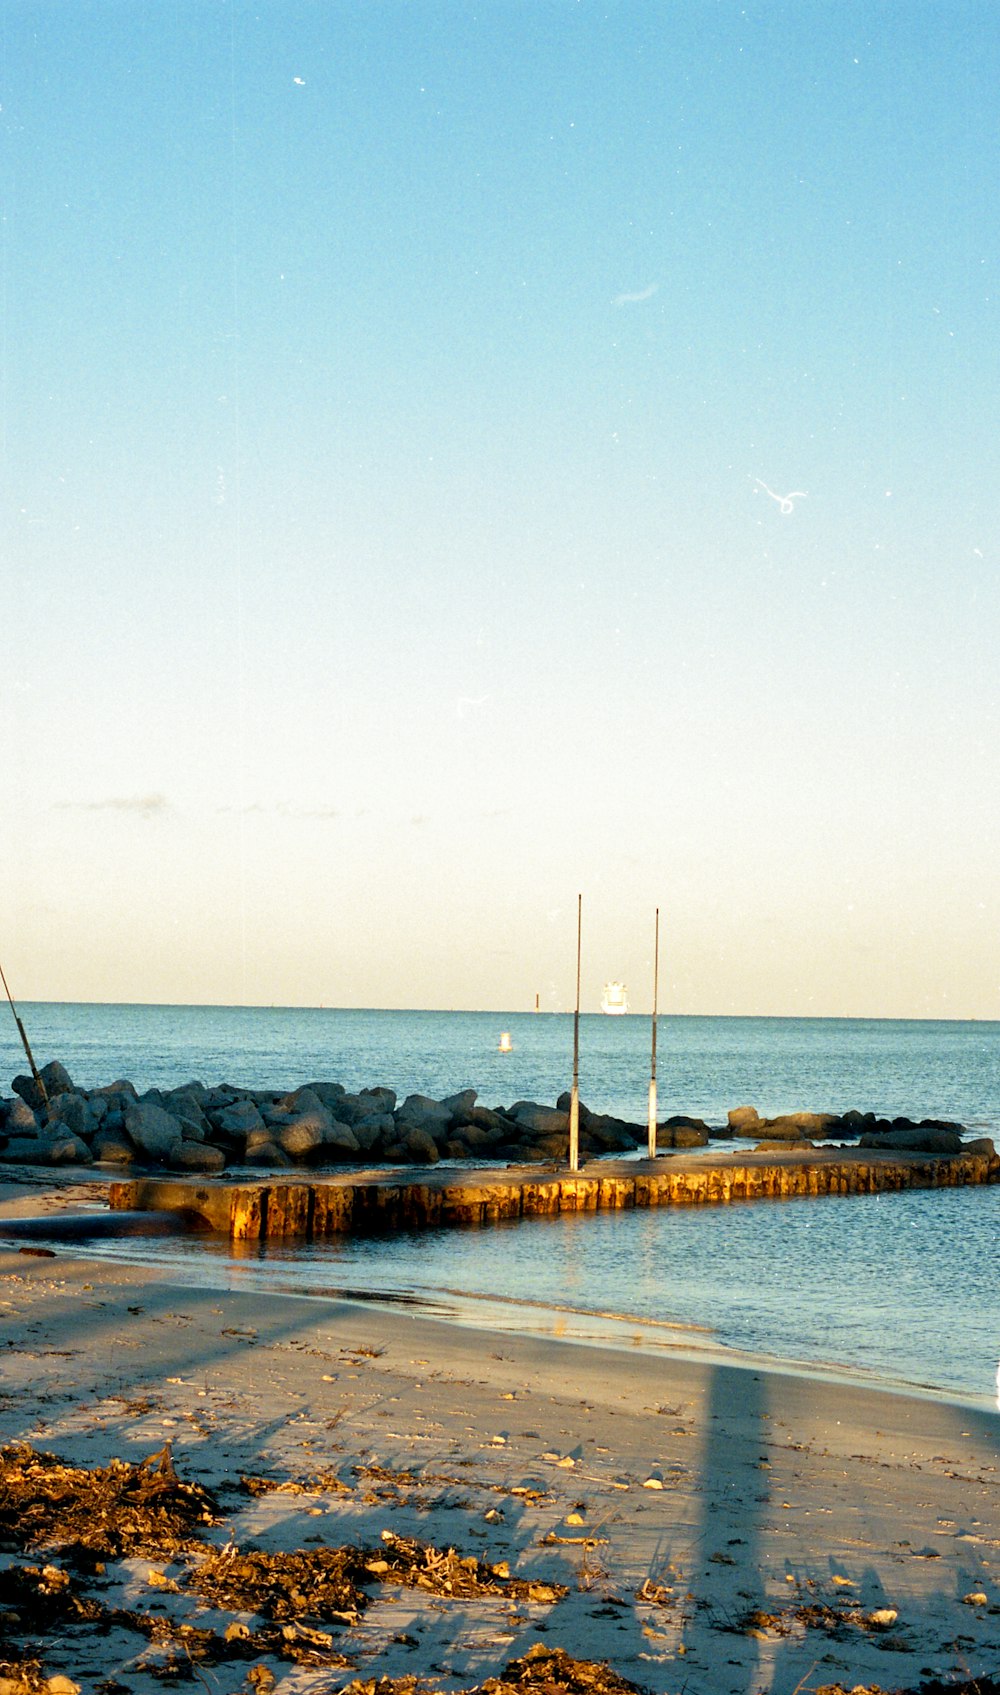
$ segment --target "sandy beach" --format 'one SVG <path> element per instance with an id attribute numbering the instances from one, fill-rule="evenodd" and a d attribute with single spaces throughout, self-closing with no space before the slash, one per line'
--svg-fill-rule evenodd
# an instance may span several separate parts
<path id="1" fill-rule="evenodd" d="M 609 1665 L 636 1685 L 677 1695 L 785 1695 L 830 1687 L 910 1690 L 1000 1676 L 1000 1506 L 997 1414 L 765 1368 L 479 1332 L 385 1306 L 168 1287 L 149 1272 L 75 1258 L 71 1246 L 51 1257 L 7 1250 L 0 1258 L 0 1437 L 90 1468 L 148 1458 L 168 1442 L 178 1476 L 208 1489 L 221 1506 L 205 1547 L 307 1550 L 349 1544 L 375 1550 L 406 1538 L 471 1557 L 521 1583 L 518 1591 L 468 1597 L 379 1583 L 357 1622 L 337 1623 L 326 1665 L 269 1658 L 190 1671 L 208 1689 L 336 1690 L 356 1679 L 411 1676 L 448 1691 L 482 1684 L 537 1643 Z M 67 1675 L 83 1690 L 153 1690 L 165 1681 L 151 1644 L 121 1632 L 61 1631 L 37 1649 L 47 1675 Z M 220 1615 L 183 1587 L 192 1557 L 109 1562 L 101 1582 L 123 1605 L 219 1626 Z M 0 1190 L 0 1217 L 65 1207 L 65 1189 Z M 283 1486 L 240 1490 L 241 1475 Z"/>

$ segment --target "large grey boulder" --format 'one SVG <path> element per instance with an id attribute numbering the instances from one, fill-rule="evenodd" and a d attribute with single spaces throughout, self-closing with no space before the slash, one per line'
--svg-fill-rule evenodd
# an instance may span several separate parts
<path id="1" fill-rule="evenodd" d="M 373 1086 L 361 1090 L 357 1097 L 359 1105 L 369 1114 L 393 1114 L 397 1104 L 396 1090 L 382 1086 Z"/>
<path id="2" fill-rule="evenodd" d="M 681 1150 L 707 1146 L 709 1141 L 708 1131 L 696 1128 L 692 1125 L 665 1123 L 657 1126 L 656 1139 L 657 1147 Z"/>
<path id="3" fill-rule="evenodd" d="M 330 1107 L 331 1115 L 339 1121 L 352 1127 L 369 1118 L 393 1113 L 396 1106 L 395 1090 L 380 1088 L 367 1088 L 355 1094 L 343 1092 L 338 1102 Z"/>
<path id="4" fill-rule="evenodd" d="M 581 1134 L 586 1136 L 598 1152 L 634 1152 L 640 1137 L 644 1139 L 648 1132 L 645 1127 L 634 1126 L 608 1115 L 591 1114 L 585 1125 L 581 1125 Z M 694 1142 L 684 1145 L 699 1145 Z"/>
<path id="5" fill-rule="evenodd" d="M 23 1097 L 18 1096 L 8 1104 L 8 1110 L 4 1128 L 5 1134 L 13 1138 L 34 1138 L 39 1132 L 40 1124 L 35 1112 Z"/>
<path id="6" fill-rule="evenodd" d="M 183 1139 L 171 1152 L 167 1160 L 172 1170 L 200 1172 L 208 1174 L 218 1173 L 225 1169 L 226 1163 L 225 1156 L 221 1150 L 203 1143 Z"/>
<path id="7" fill-rule="evenodd" d="M 539 1103 L 528 1101 L 518 1101 L 509 1110 L 508 1117 L 525 1130 L 529 1131 L 541 1141 L 551 1137 L 564 1136 L 568 1133 L 569 1121 L 568 1112 L 550 1108 Z"/>
<path id="8" fill-rule="evenodd" d="M 962 1138 L 953 1131 L 914 1128 L 910 1129 L 891 1129 L 879 1134 L 867 1133 L 860 1138 L 860 1148 L 925 1153 L 935 1155 L 950 1155 L 962 1151 Z"/>
<path id="9" fill-rule="evenodd" d="M 522 1127 L 516 1126 L 506 1114 L 496 1110 L 476 1105 L 464 1116 L 461 1126 L 463 1130 L 467 1127 L 473 1127 L 490 1132 L 497 1131 L 504 1139 L 515 1138 L 522 1133 Z"/>
<path id="10" fill-rule="evenodd" d="M 100 1100 L 104 1101 L 107 1115 L 116 1112 L 123 1116 L 129 1105 L 139 1098 L 133 1084 L 128 1079 L 121 1079 L 109 1085 L 96 1089 L 87 1091 L 88 1099 L 93 1107 Z"/>
<path id="11" fill-rule="evenodd" d="M 332 1116 L 336 1116 L 336 1109 L 339 1102 L 344 1098 L 346 1091 L 342 1084 L 321 1080 L 311 1082 L 307 1086 Z"/>
<path id="12" fill-rule="evenodd" d="M 358 1121 L 350 1128 L 360 1152 L 369 1152 L 381 1144 L 387 1145 L 396 1139 L 396 1127 L 392 1112 L 377 1113 Z"/>
<path id="13" fill-rule="evenodd" d="M 59 1061 L 50 1061 L 39 1071 L 40 1087 L 34 1076 L 20 1075 L 13 1079 L 12 1088 L 33 1110 L 38 1111 L 45 1107 L 47 1101 L 51 1103 L 61 1094 L 75 1091 L 75 1086 L 66 1068 Z"/>
<path id="14" fill-rule="evenodd" d="M 432 1164 L 439 1162 L 440 1154 L 434 1136 L 425 1128 L 415 1124 L 405 1129 L 401 1139 L 408 1157 L 417 1163 Z"/>
<path id="15" fill-rule="evenodd" d="M 329 1113 L 324 1102 L 317 1092 L 309 1086 L 302 1086 L 274 1100 L 272 1104 L 272 1111 L 276 1114 L 287 1114 L 294 1119 L 308 1114 L 318 1114 L 328 1117 Z"/>
<path id="16" fill-rule="evenodd" d="M 450 1141 L 458 1137 L 464 1145 L 464 1155 L 481 1150 L 485 1154 L 491 1149 L 504 1143 L 510 1139 L 511 1126 L 499 1120 L 498 1115 L 491 1115 L 498 1118 L 498 1122 L 490 1127 L 476 1122 L 463 1123 L 454 1131 Z"/>
<path id="17" fill-rule="evenodd" d="M 211 1139 L 212 1132 L 211 1127 L 207 1122 L 195 1122 L 183 1114 L 176 1114 L 181 1130 L 182 1137 L 186 1142 L 197 1143 L 203 1143 Z"/>
<path id="18" fill-rule="evenodd" d="M 55 1097 L 50 1104 L 49 1120 L 50 1128 L 61 1127 L 84 1140 L 89 1140 L 93 1135 L 106 1111 L 106 1104 L 102 1099 L 99 1114 L 94 1105 L 78 1093 L 66 1091 Z"/>
<path id="19" fill-rule="evenodd" d="M 264 1129 L 264 1120 L 260 1111 L 254 1102 L 247 1100 L 232 1101 L 224 1107 L 212 1110 L 210 1121 L 216 1130 L 225 1135 L 237 1139 L 246 1138 L 252 1132 Z"/>
<path id="20" fill-rule="evenodd" d="M 571 1104 L 571 1091 L 566 1090 L 559 1095 L 556 1102 L 556 1110 L 568 1115 Z M 592 1111 L 583 1100 L 578 1099 L 578 1119 L 581 1127 L 588 1123 L 593 1115 Z M 511 1112 L 517 1111 L 516 1106 L 511 1109 Z M 533 1105 L 538 1103 L 526 1103 Z"/>
<path id="21" fill-rule="evenodd" d="M 283 1152 L 294 1158 L 302 1158 L 314 1152 L 323 1146 L 325 1133 L 331 1122 L 324 1111 L 307 1113 L 285 1125 L 272 1127 L 272 1139 Z"/>
<path id="22" fill-rule="evenodd" d="M 124 1131 L 107 1130 L 102 1128 L 96 1132 L 91 1145 L 93 1159 L 99 1163 L 126 1166 L 134 1162 L 136 1157 L 136 1147 Z"/>
<path id="23" fill-rule="evenodd" d="M 133 1101 L 125 1112 L 124 1125 L 127 1133 L 141 1154 L 155 1161 L 168 1161 L 182 1140 L 181 1126 L 175 1118 L 153 1101 Z"/>
<path id="24" fill-rule="evenodd" d="M 255 1140 L 252 1146 L 248 1146 L 243 1157 L 243 1163 L 249 1166 L 271 1169 L 282 1169 L 290 1167 L 293 1163 L 292 1158 L 266 1136 L 263 1140 Z"/>
<path id="25" fill-rule="evenodd" d="M 297 1115 L 294 1111 L 272 1101 L 258 1103 L 259 1114 L 264 1124 L 269 1127 L 286 1124 L 292 1121 Z"/>
<path id="26" fill-rule="evenodd" d="M 12 1087 L 14 1093 L 34 1111 L 42 1111 L 45 1106 L 45 1098 L 41 1089 L 33 1076 L 19 1074 L 13 1078 Z"/>
<path id="27" fill-rule="evenodd" d="M 763 1127 L 769 1137 L 794 1139 L 799 1138 L 823 1138 L 833 1133 L 840 1121 L 832 1114 L 798 1110 L 764 1120 Z"/>
<path id="28" fill-rule="evenodd" d="M 362 1151 L 363 1144 L 359 1138 L 357 1125 L 353 1127 L 335 1119 L 328 1118 L 323 1133 L 323 1151 L 333 1158 L 352 1158 Z M 387 1114 L 390 1125 L 394 1122 Z"/>
<path id="29" fill-rule="evenodd" d="M 191 1096 L 201 1104 L 207 1092 L 206 1084 L 198 1079 L 191 1079 L 187 1082 L 176 1086 L 168 1092 L 170 1096 Z"/>
<path id="30" fill-rule="evenodd" d="M 272 1131 L 270 1126 L 261 1125 L 260 1127 L 252 1129 L 247 1133 L 245 1151 L 248 1154 L 261 1146 L 270 1145 L 275 1145 L 273 1138 Z"/>
<path id="31" fill-rule="evenodd" d="M 568 1150 L 568 1133 L 540 1134 L 524 1152 L 523 1157 L 526 1162 L 553 1160 L 565 1160 Z"/>
<path id="32" fill-rule="evenodd" d="M 475 1089 L 469 1088 L 446 1097 L 440 1104 L 450 1112 L 453 1121 L 465 1121 L 475 1108 L 477 1100 L 477 1093 Z"/>
<path id="33" fill-rule="evenodd" d="M 415 1129 L 421 1130 L 432 1138 L 436 1135 L 444 1136 L 453 1120 L 451 1110 L 443 1103 L 419 1094 L 411 1094 L 395 1112 L 395 1118 L 401 1141 L 406 1144 L 406 1132 Z"/>
<path id="34" fill-rule="evenodd" d="M 40 1075 L 50 1101 L 61 1094 L 75 1091 L 75 1086 L 67 1069 L 57 1060 L 52 1060 L 42 1067 Z"/>
<path id="35" fill-rule="evenodd" d="M 4 1150 L 3 1158 L 6 1163 L 49 1166 L 73 1164 L 90 1164 L 92 1160 L 91 1151 L 84 1141 L 61 1128 L 43 1130 L 34 1138 L 22 1138 L 11 1140 Z"/>
<path id="36" fill-rule="evenodd" d="M 163 1102 L 164 1108 L 177 1118 L 182 1125 L 186 1139 L 202 1141 L 210 1131 L 210 1125 L 201 1103 L 204 1090 L 200 1085 L 189 1085 L 167 1092 Z"/>
<path id="37" fill-rule="evenodd" d="M 210 1087 L 205 1090 L 201 1100 L 201 1104 L 204 1111 L 209 1114 L 229 1106 L 238 1100 L 245 1100 L 251 1098 L 248 1091 L 224 1083 Z"/>

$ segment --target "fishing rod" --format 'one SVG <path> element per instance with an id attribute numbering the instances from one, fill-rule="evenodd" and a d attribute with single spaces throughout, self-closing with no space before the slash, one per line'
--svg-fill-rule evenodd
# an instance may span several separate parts
<path id="1" fill-rule="evenodd" d="M 25 1029 L 14 1002 L 1 964 L 0 966 L 0 977 L 27 1057 L 33 1078 L 40 1092 L 44 1104 L 48 1107 L 49 1099 L 45 1085 L 36 1066 L 32 1052 Z"/>

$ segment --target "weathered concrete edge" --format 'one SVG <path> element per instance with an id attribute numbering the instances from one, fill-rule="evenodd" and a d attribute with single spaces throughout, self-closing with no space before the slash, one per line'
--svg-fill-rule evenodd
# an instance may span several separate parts
<path id="1" fill-rule="evenodd" d="M 234 1240 L 304 1238 L 474 1225 L 557 1213 L 700 1204 L 716 1205 L 745 1200 L 880 1193 L 900 1190 L 988 1185 L 1000 1181 L 1000 1156 L 973 1153 L 944 1156 L 857 1154 L 837 1157 L 822 1149 L 815 1156 L 692 1162 L 611 1162 L 574 1173 L 523 1168 L 497 1173 L 478 1171 L 453 1181 L 451 1172 L 409 1180 L 398 1173 L 316 1177 L 308 1183 L 290 1180 L 237 1184 L 140 1177 L 111 1183 L 108 1200 L 112 1210 L 175 1210 Z"/>

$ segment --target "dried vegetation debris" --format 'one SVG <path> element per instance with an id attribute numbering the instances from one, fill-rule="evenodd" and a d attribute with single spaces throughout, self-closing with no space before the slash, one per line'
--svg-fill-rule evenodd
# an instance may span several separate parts
<path id="1" fill-rule="evenodd" d="M 1000 1695 L 1000 1678 L 985 1676 L 980 1678 L 971 1678 L 943 1681 L 936 1679 L 923 1682 L 915 1688 L 884 1691 L 879 1684 L 846 1686 L 840 1683 L 817 1686 L 812 1695 Z"/>
<path id="2" fill-rule="evenodd" d="M 285 1621 L 304 1616 L 342 1624 L 356 1623 L 367 1599 L 356 1583 L 358 1551 L 352 1548 L 325 1548 L 268 1553 L 258 1550 L 243 1552 L 231 1545 L 208 1556 L 188 1577 L 188 1586 L 212 1607 L 255 1615 L 273 1621 Z"/>
<path id="3" fill-rule="evenodd" d="M 401 1537 L 390 1531 L 382 1531 L 382 1553 L 366 1557 L 366 1571 L 383 1581 L 428 1589 L 437 1594 L 466 1598 L 505 1596 L 548 1605 L 569 1593 L 565 1585 L 511 1578 L 505 1561 L 489 1565 L 475 1556 L 460 1556 L 453 1547 L 443 1551 L 411 1538 Z"/>
<path id="4" fill-rule="evenodd" d="M 890 1632 L 897 1623 L 898 1615 L 895 1608 L 866 1610 L 852 1601 L 844 1600 L 831 1604 L 821 1601 L 798 1602 L 773 1613 L 761 1608 L 751 1608 L 732 1619 L 717 1621 L 716 1629 L 763 1639 L 769 1636 L 788 1637 L 803 1630 L 820 1629 L 833 1636 L 843 1636 L 855 1629 L 869 1634 Z"/>
<path id="5" fill-rule="evenodd" d="M 11 1660 L 0 1657 L 0 1695 L 48 1695 L 49 1684 L 42 1667 L 41 1662 L 34 1658 Z"/>
<path id="6" fill-rule="evenodd" d="M 0 1548 L 19 1550 L 50 1547 L 93 1559 L 116 1559 L 138 1554 L 165 1560 L 190 1547 L 205 1529 L 218 1521 L 219 1509 L 213 1497 L 200 1485 L 180 1480 L 173 1466 L 169 1445 L 137 1465 L 115 1458 L 106 1467 L 92 1469 L 67 1465 L 51 1454 L 38 1452 L 25 1443 L 0 1447 Z"/>
<path id="7" fill-rule="evenodd" d="M 177 1476 L 168 1447 L 137 1465 L 114 1459 L 106 1468 L 74 1466 L 22 1443 L 0 1448 L 0 1695 L 53 1695 L 76 1686 L 73 1679 L 47 1676 L 40 1654 L 52 1651 L 65 1664 L 67 1652 L 86 1663 L 115 1630 L 146 1639 L 136 1667 L 159 1679 L 191 1679 L 199 1667 L 269 1659 L 350 1671 L 327 1626 L 347 1627 L 358 1622 L 378 1584 L 395 1584 L 461 1600 L 496 1596 L 549 1605 L 567 1592 L 562 1586 L 511 1578 L 505 1563 L 495 1564 L 384 1531 L 376 1548 L 319 1547 L 272 1553 L 233 1545 L 212 1549 L 208 1534 L 219 1522 L 218 1507 L 208 1491 Z M 144 1581 L 157 1595 L 151 1611 L 108 1605 L 103 1594 L 114 1579 L 107 1566 L 138 1555 L 155 1561 Z M 322 1473 L 305 1483 L 272 1484 L 266 1477 L 242 1480 L 248 1494 L 342 1491 L 339 1481 Z M 207 1626 L 182 1615 L 192 1603 L 227 1614 Z M 19 1555 L 44 1548 L 48 1563 L 29 1564 Z M 106 1695 L 119 1686 L 111 1676 L 101 1686 Z M 178 1598 L 164 1609 L 166 1595 Z"/>
<path id="8" fill-rule="evenodd" d="M 92 1598 L 80 1593 L 72 1576 L 58 1566 L 12 1565 L 0 1571 L 0 1645 L 9 1634 L 28 1622 L 32 1631 L 47 1631 L 74 1622 L 94 1622 L 103 1616 L 102 1606 Z"/>
<path id="9" fill-rule="evenodd" d="M 47 1673 L 44 1660 L 50 1652 L 61 1663 L 90 1663 L 115 1631 L 146 1639 L 139 1659 L 126 1650 L 132 1668 L 167 1681 L 197 1679 L 201 1669 L 241 1661 L 244 1681 L 263 1693 L 276 1683 L 264 1660 L 351 1672 L 330 1628 L 357 1624 L 378 1585 L 398 1585 L 461 1601 L 496 1598 L 550 1605 L 568 1593 L 563 1585 L 511 1577 L 507 1566 L 384 1531 L 375 1549 L 346 1545 L 267 1553 L 256 1548 L 211 1548 L 208 1532 L 220 1522 L 217 1504 L 207 1490 L 176 1475 L 168 1445 L 138 1465 L 115 1459 L 102 1469 L 73 1466 L 23 1443 L 0 1448 L 0 1597 L 0 1695 L 71 1695 L 81 1687 L 77 1677 Z M 642 1695 L 641 1688 L 608 1667 L 540 1644 L 464 1695 Z M 753 1608 L 720 1628 L 780 1637 L 812 1628 L 840 1635 L 891 1629 L 895 1610 L 869 1614 L 847 1597 L 833 1606 L 815 1599 L 771 1612 Z M 174 1569 L 175 1576 L 151 1568 L 146 1580 L 150 1589 L 177 1597 L 178 1613 L 111 1606 L 101 1597 L 109 1579 L 104 1564 L 138 1555 Z M 360 1680 L 340 1686 L 344 1695 L 440 1695 L 438 1680 L 409 1676 Z M 345 1486 L 330 1472 L 302 1482 L 242 1478 L 246 1493 L 342 1493 Z M 907 1695 L 1000 1695 L 1000 1681 L 988 1677 L 966 1683 L 924 1684 Z M 208 1625 L 180 1616 L 193 1600 L 225 1615 Z M 816 1690 L 816 1695 L 884 1695 L 876 1686 L 834 1685 Z M 109 1670 L 100 1684 L 85 1676 L 82 1683 L 108 1695 L 125 1688 Z M 674 1593 L 646 1584 L 636 1599 L 675 1603 Z M 17 1556 L 41 1548 L 49 1558 L 32 1565 Z"/>
<path id="10" fill-rule="evenodd" d="M 577 1659 L 560 1649 L 536 1643 L 522 1657 L 508 1662 L 501 1677 L 489 1679 L 459 1695 L 644 1695 L 643 1686 L 631 1682 L 613 1671 L 607 1663 Z M 438 1686 L 415 1675 L 395 1679 L 386 1677 L 353 1681 L 342 1690 L 342 1695 L 438 1695 Z"/>
<path id="11" fill-rule="evenodd" d="M 326 1470 L 305 1479 L 279 1479 L 241 1473 L 239 1484 L 242 1491 L 254 1497 L 258 1497 L 271 1493 L 299 1495 L 338 1494 L 351 1494 L 350 1486 L 344 1483 L 334 1471 Z"/>
<path id="12" fill-rule="evenodd" d="M 511 1578 L 505 1563 L 491 1565 L 474 1556 L 461 1556 L 453 1547 L 445 1550 L 385 1530 L 376 1551 L 348 1546 L 271 1553 L 255 1550 L 243 1552 L 231 1545 L 210 1555 L 190 1573 L 188 1585 L 208 1603 L 277 1621 L 306 1617 L 345 1625 L 356 1623 L 369 1601 L 368 1589 L 375 1582 L 424 1589 L 436 1595 L 460 1599 L 506 1597 L 549 1605 L 567 1593 L 565 1586 Z"/>

